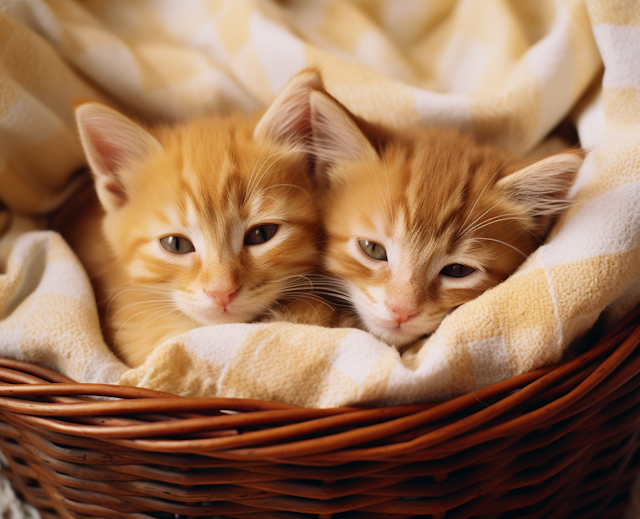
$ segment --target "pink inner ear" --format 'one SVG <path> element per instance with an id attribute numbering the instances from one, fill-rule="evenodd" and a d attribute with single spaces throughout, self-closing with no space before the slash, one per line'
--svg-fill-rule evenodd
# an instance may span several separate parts
<path id="1" fill-rule="evenodd" d="M 106 137 L 99 131 L 92 129 L 88 129 L 89 136 L 95 152 L 101 163 L 102 169 L 99 173 L 110 175 L 114 175 L 118 168 L 122 163 L 124 152 L 109 139 L 108 136 Z"/>
<path id="2" fill-rule="evenodd" d="M 127 203 L 128 197 L 124 185 L 118 175 L 118 170 L 124 161 L 127 152 L 117 145 L 117 139 L 110 139 L 108 134 L 104 129 L 90 126 L 86 128 L 92 150 L 90 152 L 95 163 L 94 172 L 101 179 L 99 181 L 110 195 L 112 203 L 117 207 L 121 207 Z"/>
<path id="3" fill-rule="evenodd" d="M 305 144 L 311 142 L 312 129 L 310 119 L 310 114 L 305 117 L 297 122 L 291 129 L 292 137 L 293 137 L 292 142 L 299 142 Z"/>
<path id="4" fill-rule="evenodd" d="M 311 133 L 312 129 L 311 120 L 310 94 L 317 89 L 322 90 L 322 82 L 317 72 L 303 72 L 292 79 L 277 97 L 259 122 L 254 131 L 254 138 L 267 137 L 280 142 L 305 146 L 311 139 Z"/>
<path id="5" fill-rule="evenodd" d="M 310 143 L 312 130 L 310 108 L 307 103 L 299 103 L 284 110 L 279 115 L 273 122 L 270 131 L 272 137 L 281 142 L 287 142 L 294 145 L 305 144 Z"/>

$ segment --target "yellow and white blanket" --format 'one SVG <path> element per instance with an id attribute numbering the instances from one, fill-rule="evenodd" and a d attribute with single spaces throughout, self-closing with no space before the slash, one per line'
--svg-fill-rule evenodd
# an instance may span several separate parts
<path id="1" fill-rule="evenodd" d="M 212 395 L 272 399 L 306 406 L 385 405 L 450 397 L 561 359 L 566 348 L 601 316 L 610 323 L 640 301 L 640 4 L 622 0 L 287 0 L 162 0 L 0 0 L 0 354 L 49 366 L 79 381 L 138 385 L 186 395 Z M 74 171 L 85 163 L 73 122 L 70 98 L 98 99 L 152 118 L 171 119 L 230 109 L 250 111 L 266 107 L 292 75 L 309 66 L 320 68 L 328 91 L 355 113 L 367 119 L 394 125 L 454 123 L 518 153 L 532 150 L 564 118 L 575 120 L 582 144 L 591 150 L 572 192 L 575 202 L 547 241 L 510 279 L 449 315 L 432 336 L 403 355 L 363 331 L 319 328 L 283 323 L 225 325 L 201 328 L 164 343 L 139 369 L 131 370 L 119 362 L 103 342 L 88 277 L 60 236 L 43 228 L 40 217 L 63 203 L 74 189 Z"/>

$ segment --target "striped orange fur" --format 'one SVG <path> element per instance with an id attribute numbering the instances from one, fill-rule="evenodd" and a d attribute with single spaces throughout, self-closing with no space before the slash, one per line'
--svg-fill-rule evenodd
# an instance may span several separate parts
<path id="1" fill-rule="evenodd" d="M 319 224 L 305 143 L 309 132 L 309 94 L 318 84 L 318 75 L 306 72 L 293 80 L 262 118 L 236 115 L 205 118 L 173 126 L 145 127 L 125 118 L 116 111 L 96 103 L 81 103 L 76 112 L 83 144 L 96 181 L 88 196 L 95 201 L 82 203 L 64 233 L 84 264 L 93 280 L 106 338 L 123 361 L 133 367 L 142 363 L 154 348 L 170 337 L 203 325 L 253 321 L 268 312 L 279 300 L 300 295 L 307 281 L 303 276 L 313 271 L 318 259 Z"/>
<path id="2" fill-rule="evenodd" d="M 472 136 L 453 129 L 435 128 L 415 128 L 405 131 L 394 131 L 364 126 L 328 95 L 315 92 L 312 96 L 312 120 L 316 150 L 328 187 L 322 203 L 327 244 L 324 263 L 327 271 L 340 281 L 363 327 L 393 345 L 404 346 L 432 332 L 449 312 L 506 279 L 543 241 L 552 221 L 566 206 L 567 193 L 582 162 L 581 150 L 568 150 L 528 166 L 500 149 L 478 144 Z"/>

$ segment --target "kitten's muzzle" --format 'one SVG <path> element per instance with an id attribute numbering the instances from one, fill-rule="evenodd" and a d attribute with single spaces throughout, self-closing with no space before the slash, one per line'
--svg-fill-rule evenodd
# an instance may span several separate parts
<path id="1" fill-rule="evenodd" d="M 388 306 L 391 313 L 392 318 L 398 325 L 402 324 L 406 322 L 417 314 L 420 311 L 412 307 L 408 307 L 397 305 L 390 304 Z"/>
<path id="2" fill-rule="evenodd" d="M 239 291 L 240 287 L 236 285 L 231 285 L 223 287 L 217 287 L 214 289 L 210 289 L 204 290 L 213 300 L 215 305 L 225 308 L 234 300 L 237 295 Z"/>

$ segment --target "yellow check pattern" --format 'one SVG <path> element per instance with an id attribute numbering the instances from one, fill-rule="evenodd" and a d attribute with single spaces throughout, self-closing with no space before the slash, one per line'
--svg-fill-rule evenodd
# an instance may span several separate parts
<path id="1" fill-rule="evenodd" d="M 640 5 L 631 0 L 287 0 L 167 0 L 162 2 L 117 0 L 0 0 L 0 354 L 51 366 L 77 380 L 146 386 L 185 395 L 215 395 L 270 399 L 308 406 L 398 403 L 447 398 L 561 359 L 567 348 L 599 319 L 611 324 L 640 301 Z M 455 124 L 516 152 L 533 150 L 558 123 L 569 116 L 575 122 L 582 143 L 590 152 L 572 192 L 574 203 L 547 241 L 510 279 L 449 315 L 434 334 L 402 355 L 365 332 L 347 329 L 326 329 L 286 323 L 225 325 L 198 329 L 164 343 L 140 368 L 131 371 L 112 355 L 101 338 L 95 304 L 85 272 L 59 235 L 46 230 L 41 217 L 73 196 L 76 170 L 84 164 L 69 101 L 75 98 L 96 99 L 152 120 L 175 120 L 199 114 L 239 109 L 248 112 L 266 107 L 291 77 L 309 66 L 320 68 L 328 91 L 360 117 L 398 127 L 419 124 Z"/>

